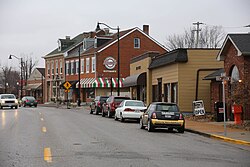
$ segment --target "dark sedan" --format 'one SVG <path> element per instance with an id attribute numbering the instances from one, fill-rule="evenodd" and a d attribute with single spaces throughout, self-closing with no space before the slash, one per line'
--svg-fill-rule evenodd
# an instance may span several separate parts
<path id="1" fill-rule="evenodd" d="M 146 126 L 149 132 L 150 132 L 155 130 L 155 128 L 167 128 L 172 131 L 174 129 L 178 129 L 176 130 L 180 133 L 184 133 L 185 127 L 185 122 L 184 117 L 182 113 L 180 113 L 179 107 L 174 103 L 158 102 L 154 102 L 153 104 L 152 102 L 146 111 L 141 117 L 140 120 L 140 128 L 143 129 L 144 129 Z"/>
<path id="2" fill-rule="evenodd" d="M 38 101 L 32 96 L 24 96 L 22 99 L 22 106 L 24 107 L 28 106 L 33 107 L 31 106 L 37 107 Z"/>

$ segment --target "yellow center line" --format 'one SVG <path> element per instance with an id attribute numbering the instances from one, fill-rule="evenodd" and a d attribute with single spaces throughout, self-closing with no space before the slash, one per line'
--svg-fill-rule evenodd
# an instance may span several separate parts
<path id="1" fill-rule="evenodd" d="M 45 132 L 47 131 L 46 128 L 47 127 L 42 127 L 42 132 L 46 133 Z"/>
<path id="2" fill-rule="evenodd" d="M 52 162 L 52 158 L 51 149 L 49 148 L 44 148 L 44 161 L 48 162 L 48 163 Z"/>

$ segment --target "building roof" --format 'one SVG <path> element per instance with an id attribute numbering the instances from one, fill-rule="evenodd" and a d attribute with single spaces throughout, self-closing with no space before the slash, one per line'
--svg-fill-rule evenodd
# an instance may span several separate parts
<path id="1" fill-rule="evenodd" d="M 51 52 L 45 56 L 44 57 L 44 58 L 51 57 L 55 55 L 62 54 L 68 51 L 74 47 L 78 45 L 83 42 L 83 39 L 89 36 L 90 36 L 91 32 L 85 32 L 83 33 L 82 33 L 78 35 L 72 39 L 59 39 L 64 47 L 63 46 L 61 50 L 58 50 L 58 48 L 55 49 Z"/>
<path id="2" fill-rule="evenodd" d="M 45 76 L 45 68 L 35 68 L 44 76 Z"/>
<path id="3" fill-rule="evenodd" d="M 177 49 L 170 52 L 166 53 L 165 53 L 156 57 L 157 58 L 152 59 L 152 61 L 150 65 L 149 64 L 149 69 L 151 69 L 163 66 L 168 64 L 182 62 L 186 62 L 188 61 L 187 50 L 188 49 Z"/>
<path id="4" fill-rule="evenodd" d="M 231 43 L 232 43 L 237 50 L 238 51 L 237 56 L 242 56 L 240 55 L 246 56 L 250 56 L 250 33 L 244 34 L 228 34 L 219 53 L 217 57 L 217 60 L 223 61 L 226 53 Z"/>
<path id="5" fill-rule="evenodd" d="M 222 68 L 204 77 L 204 80 L 216 80 L 217 75 L 218 76 L 221 76 L 222 73 L 224 73 L 224 69 Z"/>

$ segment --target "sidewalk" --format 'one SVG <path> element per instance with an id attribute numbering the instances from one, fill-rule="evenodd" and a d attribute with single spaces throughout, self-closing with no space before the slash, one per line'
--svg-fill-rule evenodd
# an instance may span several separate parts
<path id="1" fill-rule="evenodd" d="M 224 133 L 224 122 L 201 122 L 197 121 L 185 120 L 186 122 L 185 130 L 190 132 L 198 134 L 211 138 L 213 138 L 237 144 L 241 144 L 250 146 L 250 131 L 243 130 L 241 129 L 237 129 L 231 128 L 226 126 L 226 136 Z M 226 125 L 232 124 L 235 122 L 226 122 Z"/>
<path id="2" fill-rule="evenodd" d="M 198 134 L 207 137 L 225 141 L 225 142 L 229 142 L 237 144 L 247 145 L 250 146 L 250 131 L 248 131 L 240 129 L 236 129 L 228 127 L 226 127 L 226 135 L 224 135 L 224 122 L 206 122 L 194 121 L 186 119 L 185 122 L 185 131 Z M 80 107 L 76 106 L 70 106 L 69 109 L 89 109 L 89 104 L 85 103 L 82 103 Z M 55 103 L 49 103 L 47 104 L 41 104 L 38 106 L 51 107 L 57 107 L 57 104 Z M 59 105 L 58 107 L 67 109 L 67 105 Z M 226 125 L 232 124 L 235 122 L 226 122 Z"/>

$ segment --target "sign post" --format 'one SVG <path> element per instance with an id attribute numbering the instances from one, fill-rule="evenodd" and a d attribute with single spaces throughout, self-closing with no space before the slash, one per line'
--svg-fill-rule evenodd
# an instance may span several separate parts
<path id="1" fill-rule="evenodd" d="M 67 81 L 66 81 L 63 86 L 64 86 L 65 90 L 67 97 L 66 95 L 67 99 L 67 109 L 69 109 L 69 105 L 68 94 L 70 91 L 69 89 L 72 85 Z"/>

